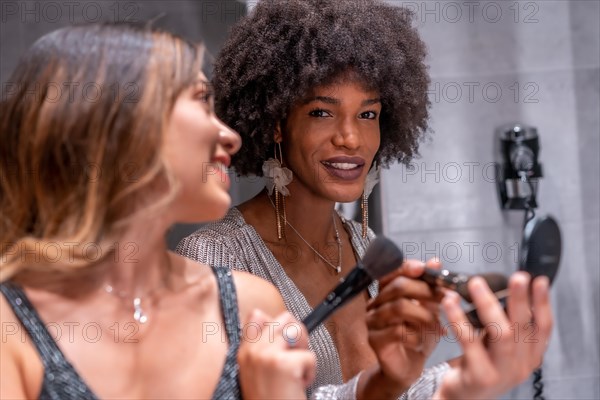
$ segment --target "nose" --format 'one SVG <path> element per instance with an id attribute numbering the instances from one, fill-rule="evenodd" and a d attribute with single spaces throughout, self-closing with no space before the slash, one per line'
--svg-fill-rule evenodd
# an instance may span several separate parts
<path id="1" fill-rule="evenodd" d="M 333 138 L 333 144 L 337 147 L 344 147 L 351 150 L 354 150 L 360 147 L 360 136 L 359 129 L 353 121 L 344 120 L 340 122 L 339 126 L 335 135 Z"/>
<path id="2" fill-rule="evenodd" d="M 219 128 L 219 144 L 226 150 L 229 155 L 232 155 L 238 152 L 241 147 L 241 138 L 238 133 L 233 130 L 220 120 L 216 120 Z"/>

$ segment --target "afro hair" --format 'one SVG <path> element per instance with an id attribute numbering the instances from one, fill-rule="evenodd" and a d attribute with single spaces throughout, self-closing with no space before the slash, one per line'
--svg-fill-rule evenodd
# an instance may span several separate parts
<path id="1" fill-rule="evenodd" d="M 261 166 L 265 159 L 273 154 L 274 131 L 278 123 L 284 121 L 291 107 L 314 87 L 329 83 L 349 71 L 359 76 L 365 86 L 379 91 L 382 103 L 380 119 L 381 145 L 374 159 L 384 167 L 395 160 L 406 164 L 417 154 L 419 142 L 427 132 L 429 102 L 428 95 L 429 78 L 425 62 L 426 48 L 412 24 L 412 14 L 409 10 L 374 0 L 261 0 L 251 14 L 235 25 L 216 60 L 213 78 L 216 114 L 227 124 L 241 134 L 244 144 L 232 161 L 237 173 L 262 175 Z"/>

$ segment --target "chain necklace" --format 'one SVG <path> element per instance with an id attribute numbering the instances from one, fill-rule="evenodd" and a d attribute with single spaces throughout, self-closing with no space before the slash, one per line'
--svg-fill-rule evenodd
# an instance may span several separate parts
<path id="1" fill-rule="evenodd" d="M 112 285 L 106 284 L 103 289 L 108 293 L 116 296 L 123 300 L 127 300 L 132 301 L 133 311 L 133 316 L 134 320 L 141 324 L 145 324 L 148 320 L 147 313 L 143 310 L 142 305 L 142 297 L 133 297 L 133 298 L 124 291 L 117 291 Z M 154 293 L 159 289 L 165 286 L 161 286 L 152 290 L 146 294 L 146 298 L 152 298 Z"/>
<path id="2" fill-rule="evenodd" d="M 338 249 L 338 261 L 337 266 L 333 264 L 328 260 L 309 243 L 296 229 L 289 221 L 290 220 L 285 219 L 285 222 L 296 234 L 319 258 L 329 266 L 336 271 L 337 275 L 341 273 L 342 254 L 342 245 L 341 240 L 335 219 L 335 210 L 332 213 L 333 226 L 334 224 L 335 238 Z M 275 206 L 270 196 L 267 196 L 274 208 Z"/>

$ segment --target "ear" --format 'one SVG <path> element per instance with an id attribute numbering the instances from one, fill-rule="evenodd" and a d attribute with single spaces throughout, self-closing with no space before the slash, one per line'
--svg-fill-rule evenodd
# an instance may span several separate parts
<path id="1" fill-rule="evenodd" d="M 277 143 L 281 143 L 283 138 L 282 139 L 281 127 L 281 123 L 279 122 L 277 122 L 274 132 L 274 142 Z"/>

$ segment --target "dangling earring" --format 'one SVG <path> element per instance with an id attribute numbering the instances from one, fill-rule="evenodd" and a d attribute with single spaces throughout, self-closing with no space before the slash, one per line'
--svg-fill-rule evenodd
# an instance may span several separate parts
<path id="1" fill-rule="evenodd" d="M 278 239 L 281 240 L 285 235 L 285 225 L 287 221 L 286 217 L 285 206 L 285 197 L 275 188 L 275 205 L 276 217 L 277 231 Z M 283 215 L 283 221 L 281 220 Z"/>
<path id="2" fill-rule="evenodd" d="M 275 205 L 278 239 L 281 240 L 285 235 L 285 226 L 287 222 L 285 208 L 285 196 L 289 196 L 289 191 L 286 186 L 292 181 L 293 177 L 292 171 L 285 167 L 282 168 L 283 160 L 281 144 L 277 143 L 274 150 L 274 154 L 275 158 L 270 158 L 264 162 L 262 166 L 263 174 L 266 179 L 266 187 L 270 196 L 275 190 Z M 277 159 L 277 150 L 279 150 L 279 159 Z"/>
<path id="3" fill-rule="evenodd" d="M 374 162 L 365 180 L 365 184 L 364 188 L 361 202 L 362 222 L 362 238 L 365 239 L 367 238 L 368 226 L 368 198 L 376 184 L 379 182 L 378 175 L 379 177 L 379 169 Z"/>
<path id="4" fill-rule="evenodd" d="M 362 238 L 365 239 L 367 238 L 368 224 L 368 198 L 364 192 L 363 192 L 361 204 L 362 220 Z"/>

